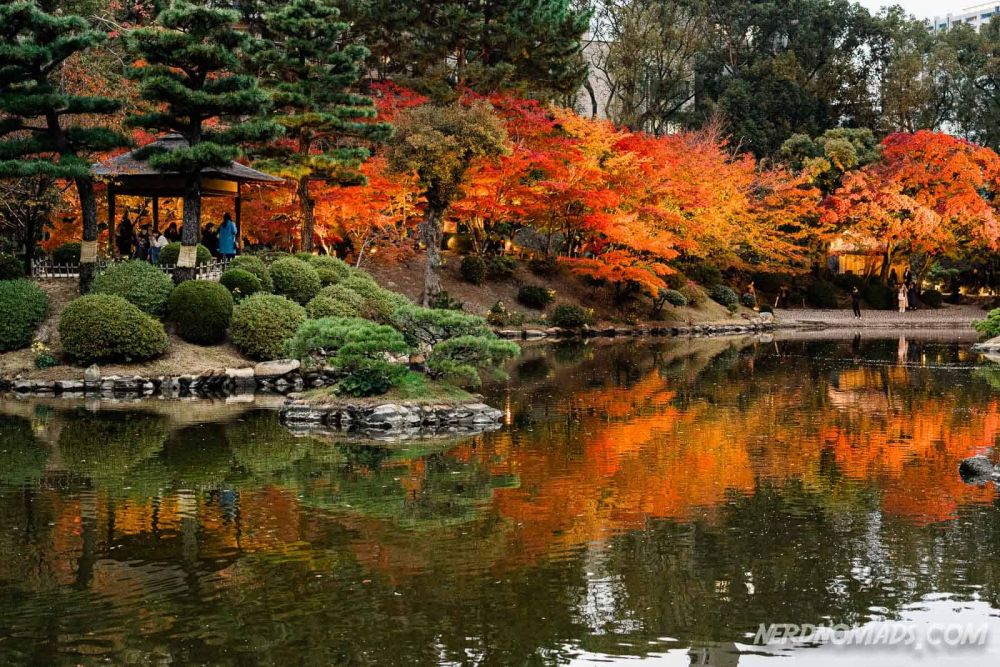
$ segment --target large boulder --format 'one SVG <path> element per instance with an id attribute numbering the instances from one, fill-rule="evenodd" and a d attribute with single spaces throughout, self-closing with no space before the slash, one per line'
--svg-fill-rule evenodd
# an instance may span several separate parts
<path id="1" fill-rule="evenodd" d="M 974 456 L 963 460 L 960 465 L 959 469 L 959 473 L 963 481 L 970 484 L 980 485 L 992 480 L 995 473 L 995 468 L 989 459 L 984 456 Z"/>
<path id="2" fill-rule="evenodd" d="M 266 379 L 272 379 L 287 375 L 300 369 L 300 362 L 295 359 L 279 359 L 281 360 L 265 361 L 257 364 L 254 368 L 254 373 L 257 378 Z"/>
<path id="3" fill-rule="evenodd" d="M 1000 337 L 995 337 L 988 340 L 975 344 L 972 348 L 973 351 L 983 352 L 986 353 L 991 352 L 995 353 L 1000 352 Z"/>

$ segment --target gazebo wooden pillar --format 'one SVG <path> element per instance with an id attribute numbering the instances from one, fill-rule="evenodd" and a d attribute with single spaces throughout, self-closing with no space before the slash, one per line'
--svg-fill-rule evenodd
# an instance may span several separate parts
<path id="1" fill-rule="evenodd" d="M 151 167 L 147 158 L 137 158 L 134 151 L 110 159 L 94 166 L 91 171 L 95 177 L 108 183 L 107 195 L 109 240 L 111 247 L 115 249 L 116 211 L 116 197 L 120 195 L 145 197 L 152 200 L 154 230 L 159 228 L 159 200 L 163 198 L 183 198 L 186 175 L 174 172 L 161 172 Z M 283 179 L 258 171 L 233 161 L 228 166 L 201 171 L 200 177 L 201 197 L 230 197 L 234 199 L 234 222 L 237 227 L 237 246 L 242 238 L 242 188 L 244 183 L 281 183 Z M 152 144 L 142 148 L 152 154 L 176 150 L 187 146 L 187 141 L 179 135 L 171 134 L 160 138 Z"/>

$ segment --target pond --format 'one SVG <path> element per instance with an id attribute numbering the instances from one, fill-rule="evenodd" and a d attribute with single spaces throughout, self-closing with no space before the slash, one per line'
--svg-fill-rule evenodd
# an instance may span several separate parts
<path id="1" fill-rule="evenodd" d="M 503 408 L 506 423 L 500 431 L 470 438 L 388 445 L 337 437 L 294 437 L 279 424 L 273 402 L 149 400 L 131 403 L 9 399 L 0 403 L 0 664 L 578 664 L 640 660 L 672 665 L 907 665 L 922 657 L 929 664 L 996 664 L 1000 657 L 1000 508 L 994 486 L 965 486 L 956 473 L 961 458 L 992 449 L 1000 435 L 1000 368 L 968 351 L 970 336 L 931 332 L 891 338 L 820 333 L 771 338 L 559 343 L 530 347 L 510 366 L 510 379 L 483 388 L 489 403 Z M 901 621 L 915 627 L 954 621 L 988 627 L 989 642 L 964 649 L 845 647 L 826 641 L 764 646 L 753 645 L 761 623 L 867 626 Z"/>

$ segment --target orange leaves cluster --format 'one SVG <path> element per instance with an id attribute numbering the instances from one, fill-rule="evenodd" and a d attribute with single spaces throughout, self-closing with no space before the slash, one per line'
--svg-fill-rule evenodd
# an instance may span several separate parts
<path id="1" fill-rule="evenodd" d="M 928 131 L 910 134 L 892 134 L 883 141 L 881 160 L 858 171 L 846 174 L 840 188 L 824 202 L 824 217 L 831 224 L 837 226 L 857 244 L 891 254 L 897 251 L 949 256 L 963 247 L 995 250 L 1000 239 L 1000 228 L 994 196 L 1000 184 L 1000 157 L 992 150 L 952 136 Z"/>

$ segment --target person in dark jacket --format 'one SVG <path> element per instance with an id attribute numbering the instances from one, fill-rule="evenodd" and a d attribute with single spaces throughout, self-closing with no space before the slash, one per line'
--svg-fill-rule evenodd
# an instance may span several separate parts
<path id="1" fill-rule="evenodd" d="M 854 317 L 857 319 L 861 319 L 861 310 L 860 306 L 861 302 L 861 294 L 858 288 L 854 287 L 851 291 L 851 300 Z"/>
<path id="2" fill-rule="evenodd" d="M 217 258 L 219 257 L 218 240 L 218 235 L 213 224 L 209 223 L 205 225 L 202 231 L 201 243 L 211 252 L 212 256 Z"/>
<path id="3" fill-rule="evenodd" d="M 129 258 L 132 254 L 135 231 L 127 213 L 125 213 L 117 229 L 116 244 L 119 256 L 123 258 Z"/>

